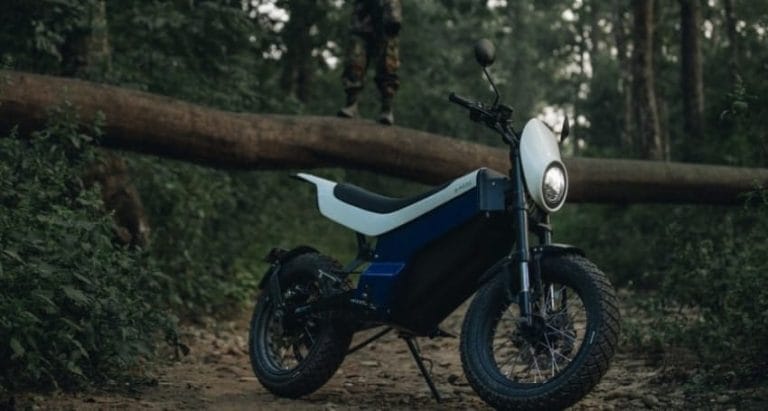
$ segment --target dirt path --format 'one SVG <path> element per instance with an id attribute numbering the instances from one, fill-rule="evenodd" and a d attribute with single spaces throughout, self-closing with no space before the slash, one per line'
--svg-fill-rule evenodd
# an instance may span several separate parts
<path id="1" fill-rule="evenodd" d="M 457 339 L 419 340 L 423 354 L 432 360 L 435 382 L 444 400 L 440 405 L 434 402 L 404 343 L 392 334 L 349 356 L 334 377 L 319 391 L 301 400 L 288 400 L 275 397 L 264 390 L 252 375 L 247 352 L 247 321 L 245 317 L 239 321 L 213 324 L 207 328 L 187 328 L 184 338 L 190 344 L 191 354 L 161 370 L 155 386 L 142 387 L 129 394 L 97 393 L 48 397 L 30 397 L 20 402 L 21 408 L 95 410 L 124 409 L 173 410 L 208 409 L 223 410 L 290 410 L 449 409 L 488 409 L 467 384 L 460 365 Z M 620 352 L 615 358 L 611 369 L 592 393 L 573 408 L 577 410 L 590 409 L 615 410 L 638 409 L 766 409 L 768 398 L 754 393 L 718 392 L 691 394 L 684 391 L 685 375 L 669 378 L 673 373 L 655 366 L 637 355 Z M 458 335 L 462 318 L 460 309 L 442 324 L 448 330 Z M 359 341 L 371 335 L 374 331 L 357 335 L 355 340 Z"/>

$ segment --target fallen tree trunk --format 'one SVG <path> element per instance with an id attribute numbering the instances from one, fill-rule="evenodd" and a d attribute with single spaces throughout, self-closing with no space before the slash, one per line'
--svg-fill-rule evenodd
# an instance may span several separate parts
<path id="1" fill-rule="evenodd" d="M 359 168 L 430 184 L 439 183 L 484 165 L 503 172 L 508 168 L 507 154 L 504 150 L 400 127 L 384 127 L 369 121 L 320 117 L 230 113 L 143 92 L 77 80 L 0 70 L 0 124 L 5 126 L 38 127 L 46 121 L 48 108 L 67 101 L 76 107 L 83 122 L 92 121 L 100 111 L 106 116 L 104 146 L 170 157 L 217 167 L 247 169 L 273 169 L 331 167 Z M 742 201 L 738 196 L 768 182 L 768 170 L 705 165 L 610 159 L 570 158 L 565 160 L 571 181 L 569 200 L 575 202 L 633 203 L 642 202 L 734 204 Z"/>

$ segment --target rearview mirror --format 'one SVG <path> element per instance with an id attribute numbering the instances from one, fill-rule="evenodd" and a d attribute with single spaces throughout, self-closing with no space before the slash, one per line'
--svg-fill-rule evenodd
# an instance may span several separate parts
<path id="1" fill-rule="evenodd" d="M 489 66 L 494 63 L 495 57 L 495 47 L 491 41 L 487 39 L 480 39 L 476 44 L 474 48 L 475 57 L 478 63 L 484 68 Z"/>

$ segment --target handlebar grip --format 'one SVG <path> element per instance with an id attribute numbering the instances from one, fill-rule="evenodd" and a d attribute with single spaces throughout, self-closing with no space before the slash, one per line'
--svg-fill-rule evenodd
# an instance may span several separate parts
<path id="1" fill-rule="evenodd" d="M 457 95 L 455 93 L 451 92 L 449 95 L 449 101 L 458 104 L 467 108 L 472 108 L 476 104 L 471 101 L 467 99 Z"/>

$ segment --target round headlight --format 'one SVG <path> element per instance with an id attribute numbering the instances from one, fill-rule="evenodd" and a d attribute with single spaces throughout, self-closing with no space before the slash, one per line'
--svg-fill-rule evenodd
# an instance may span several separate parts
<path id="1" fill-rule="evenodd" d="M 561 165 L 553 162 L 547 169 L 544 175 L 542 186 L 542 191 L 544 200 L 547 206 L 554 209 L 559 207 L 564 200 L 566 189 L 566 179 L 565 172 Z"/>

